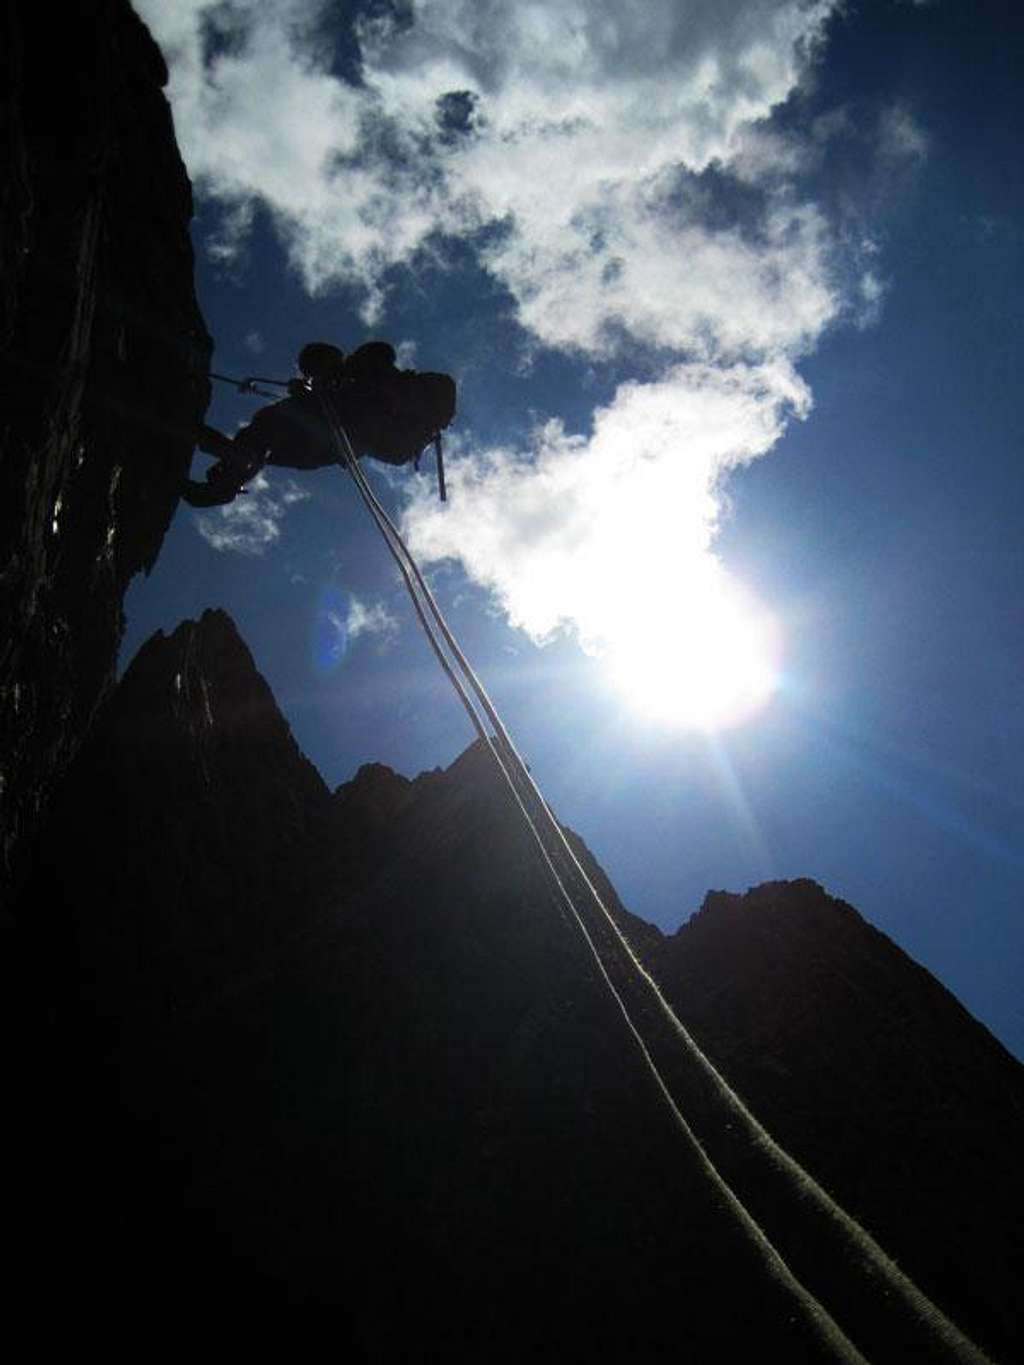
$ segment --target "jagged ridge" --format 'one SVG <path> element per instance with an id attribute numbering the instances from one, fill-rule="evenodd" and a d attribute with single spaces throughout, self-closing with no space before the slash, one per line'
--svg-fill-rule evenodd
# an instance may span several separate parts
<path id="1" fill-rule="evenodd" d="M 171 1207 L 160 1206 L 161 1239 L 183 1237 L 180 1208 L 203 1227 L 209 1272 L 244 1296 L 267 1276 L 279 1296 L 352 1312 L 360 1351 L 370 1322 L 388 1319 L 393 1352 L 402 1334 L 423 1332 L 450 1352 L 606 1351 L 608 1359 L 657 1359 L 677 1347 L 683 1311 L 691 1341 L 741 1354 L 782 1331 L 788 1358 L 834 1359 L 809 1326 L 790 1328 L 785 1292 L 717 1204 L 636 1062 L 617 1013 L 555 898 L 480 745 L 473 746 L 449 769 L 407 779 L 371 764 L 332 797 L 301 755 L 227 616 L 213 612 L 144 648 L 77 766 L 52 840 L 67 850 L 66 868 L 48 871 L 44 894 L 70 921 L 68 982 L 133 980 L 132 990 L 103 991 L 102 1037 L 127 1072 L 146 1081 L 108 1101 L 110 1113 L 157 1134 Z M 874 1231 L 891 1233 L 904 1266 L 991 1344 L 1014 1325 L 1007 1278 L 1021 1265 L 991 1175 L 1012 1166 L 1021 1068 L 921 969 L 813 883 L 774 884 L 738 898 L 717 893 L 679 934 L 665 939 L 621 908 L 580 844 L 620 923 L 675 998 L 681 1015 L 758 1111 L 791 1116 L 786 1139 L 835 1193 L 844 1161 L 860 1171 L 856 1212 Z M 844 1091 L 843 1010 L 829 1020 L 829 970 L 849 977 L 862 1039 L 889 1028 L 880 1001 L 933 1020 L 905 1054 L 891 1035 L 890 1102 L 911 1077 L 943 1066 L 953 1038 L 962 1067 L 959 1122 L 948 1123 L 948 1094 L 915 1092 L 901 1119 L 906 1149 L 926 1152 L 940 1123 L 949 1161 L 929 1165 L 930 1200 L 908 1195 L 899 1163 L 885 1161 L 893 1112 L 877 1105 L 852 1112 Z M 968 1117 L 983 1106 L 999 1113 L 964 1189 L 957 1181 L 978 1142 Z M 613 1321 L 585 1305 L 626 1298 L 645 1325 Z M 948 1238 L 950 1210 L 973 1207 L 972 1242 Z M 75 1033 L 88 1038 L 97 1009 L 78 987 Z M 76 895 L 87 857 L 102 913 Z M 988 1280 L 971 1282 L 982 1230 Z M 505 1294 L 511 1290 L 532 1312 L 510 1316 Z M 561 1266 L 572 1263 L 577 1280 L 567 1301 Z M 144 961 L 123 951 L 142 936 L 149 947 Z M 453 1285 L 465 1300 L 456 1329 Z M 182 1163 L 201 1183 L 181 1186 Z M 187 889 L 172 875 L 187 860 Z"/>

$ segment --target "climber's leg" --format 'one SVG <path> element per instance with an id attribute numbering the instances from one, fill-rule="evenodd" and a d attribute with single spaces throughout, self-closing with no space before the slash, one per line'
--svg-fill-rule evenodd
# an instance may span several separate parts
<path id="1" fill-rule="evenodd" d="M 252 442 L 242 439 L 245 433 L 232 440 L 213 428 L 203 424 L 199 430 L 197 445 L 199 449 L 216 457 L 216 462 L 206 472 L 204 483 L 186 479 L 181 496 L 193 507 L 207 507 L 228 504 L 242 489 L 244 484 L 254 478 L 266 462 L 266 454 L 257 450 Z"/>

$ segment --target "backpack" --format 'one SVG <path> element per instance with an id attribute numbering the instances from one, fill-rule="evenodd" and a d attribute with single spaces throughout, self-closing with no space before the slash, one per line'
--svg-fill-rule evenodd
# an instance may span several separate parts
<path id="1" fill-rule="evenodd" d="M 456 412 L 456 385 L 449 375 L 441 373 L 394 370 L 380 376 L 373 386 L 372 400 L 367 413 L 367 427 L 363 434 L 367 453 L 384 462 L 400 465 L 416 461 L 424 449 L 450 424 Z"/>

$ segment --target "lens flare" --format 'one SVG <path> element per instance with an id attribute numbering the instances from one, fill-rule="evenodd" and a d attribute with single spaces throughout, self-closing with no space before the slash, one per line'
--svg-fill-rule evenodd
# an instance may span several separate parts
<path id="1" fill-rule="evenodd" d="M 317 673 L 323 676 L 330 674 L 339 667 L 347 651 L 349 635 L 348 625 L 349 611 L 349 602 L 347 594 L 337 587 L 329 586 L 320 590 L 312 628 L 311 651 L 313 667 Z"/>

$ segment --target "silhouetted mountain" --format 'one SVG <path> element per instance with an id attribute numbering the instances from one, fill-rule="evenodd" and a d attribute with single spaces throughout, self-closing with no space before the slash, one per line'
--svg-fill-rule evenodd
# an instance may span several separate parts
<path id="1" fill-rule="evenodd" d="M 660 1360 L 687 1348 L 698 1359 L 741 1358 L 766 1346 L 793 1360 L 845 1359 L 711 1175 L 703 1151 L 673 1118 L 577 926 L 557 897 L 486 748 L 476 743 L 450 768 L 410 780 L 371 764 L 331 797 L 298 749 L 228 617 L 212 612 L 148 643 L 133 663 L 74 766 L 43 843 L 64 855 L 39 870 L 30 894 L 49 910 L 35 954 L 56 989 L 51 1056 L 61 1058 L 62 1090 L 93 1115 L 92 1141 L 79 1140 L 61 1203 L 90 1234 L 86 1298 L 114 1280 L 143 1313 L 166 1314 L 171 1291 L 199 1317 L 253 1303 L 331 1321 L 355 1356 Z M 923 969 L 812 883 L 773 884 L 742 898 L 718 894 L 672 939 L 627 914 L 578 839 L 574 844 L 618 921 L 732 1081 L 836 1194 L 845 1174 L 869 1231 L 893 1233 L 902 1266 L 992 1345 L 1006 1347 L 1020 1262 L 1004 1201 L 1020 1191 L 1014 1163 L 1021 1127 L 1022 1070 Z M 720 1132 L 719 1105 L 685 1057 L 671 1085 L 703 1147 L 792 1262 L 806 1236 L 788 1190 L 757 1173 L 747 1136 Z M 848 1299 L 824 1305 L 870 1360 L 911 1358 L 855 1285 Z M 588 927 L 660 1064 L 664 1044 L 594 921 Z M 872 1108 L 857 1079 L 871 1064 L 854 1056 L 857 1038 L 881 1060 L 894 1090 Z M 857 1007 L 829 1017 L 838 978 Z M 954 1057 L 957 1092 L 929 1087 Z M 907 1087 L 894 1158 L 892 1120 L 901 1087 Z M 917 1153 L 917 1189 L 903 1188 Z"/>
<path id="2" fill-rule="evenodd" d="M 298 748 L 252 658 L 226 614 L 207 613 L 202 630 L 187 622 L 166 639 L 158 634 L 140 651 L 118 685 L 117 704 L 104 710 L 60 793 L 43 846 L 58 845 L 64 856 L 48 865 L 48 901 L 67 904 L 84 921 L 76 941 L 96 951 L 75 972 L 91 985 L 97 1008 L 120 1010 L 128 1000 L 160 1017 L 215 989 L 253 964 L 259 969 L 303 923 L 303 907 L 310 901 L 331 808 L 328 788 Z"/>
<path id="3" fill-rule="evenodd" d="M 950 1308 L 960 1325 L 1008 1346 L 1020 1337 L 1021 1308 L 1011 1285 L 1024 1274 L 1024 1227 L 1017 1212 L 1024 1207 L 1024 1092 L 1021 1065 L 936 979 L 847 904 L 829 896 L 811 880 L 765 884 L 743 895 L 709 892 L 702 909 L 647 958 L 680 1016 L 776 1138 L 817 1176 L 846 1209 L 869 1229 L 927 1293 Z"/>

